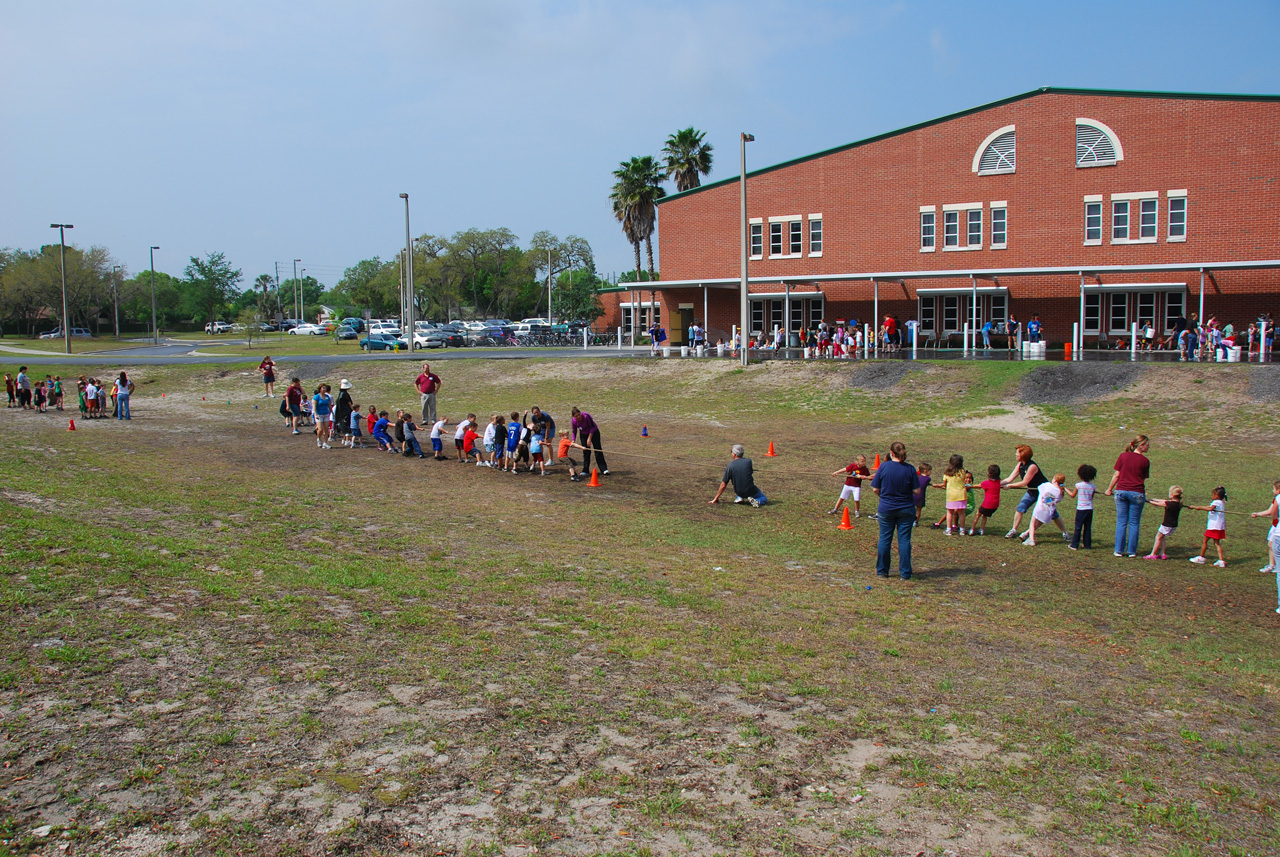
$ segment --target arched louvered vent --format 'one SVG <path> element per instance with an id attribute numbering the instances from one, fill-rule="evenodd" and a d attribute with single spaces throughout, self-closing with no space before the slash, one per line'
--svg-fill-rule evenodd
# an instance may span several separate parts
<path id="1" fill-rule="evenodd" d="M 1016 167 L 1016 132 L 1011 130 L 996 137 L 985 149 L 982 153 L 978 168 L 979 175 L 1014 172 Z"/>
<path id="2" fill-rule="evenodd" d="M 1078 167 L 1114 165 L 1118 161 L 1123 159 L 1123 152 L 1117 139 L 1106 126 L 1092 120 L 1078 120 L 1076 126 L 1077 141 L 1076 152 L 1076 162 Z"/>

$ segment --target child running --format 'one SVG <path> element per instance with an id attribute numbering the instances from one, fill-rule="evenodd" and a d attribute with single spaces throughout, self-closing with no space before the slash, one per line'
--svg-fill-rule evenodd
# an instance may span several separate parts
<path id="1" fill-rule="evenodd" d="M 867 466 L 865 454 L 858 454 L 852 463 L 832 473 L 832 476 L 845 475 L 845 481 L 839 498 L 833 509 L 829 510 L 828 514 L 837 514 L 847 500 L 852 499 L 854 508 L 854 517 L 860 517 L 860 495 L 863 476 L 869 478 L 871 474 Z"/>
<path id="2" fill-rule="evenodd" d="M 988 478 L 978 485 L 985 492 L 982 504 L 977 511 L 972 527 L 969 531 L 970 536 L 985 534 L 985 525 L 990 518 L 998 510 L 1000 501 L 1001 481 L 1001 470 L 999 465 L 993 464 L 988 467 Z"/>
<path id="3" fill-rule="evenodd" d="M 1033 512 L 1031 523 L 1023 544 L 1027 546 L 1036 546 L 1035 536 L 1039 527 L 1051 521 L 1056 522 L 1059 528 L 1064 529 L 1060 518 L 1057 514 L 1057 504 L 1063 495 L 1063 486 L 1066 476 L 1058 472 L 1053 479 L 1042 484 L 1038 489 L 1038 500 Z"/>
<path id="4" fill-rule="evenodd" d="M 1280 530 L 1280 480 L 1276 480 L 1273 484 L 1273 501 L 1267 510 L 1250 514 L 1250 518 L 1267 517 L 1271 519 L 1271 527 L 1267 534 L 1268 562 L 1258 570 L 1263 573 L 1276 572 L 1277 556 L 1276 544 L 1277 540 L 1277 534 Z M 1278 595 L 1280 595 L 1280 581 L 1278 581 Z"/>
<path id="5" fill-rule="evenodd" d="M 1207 524 L 1202 543 L 1201 553 L 1197 556 L 1191 557 L 1190 562 L 1202 565 L 1205 561 L 1205 556 L 1210 540 L 1214 543 L 1219 558 L 1213 565 L 1219 568 L 1225 568 L 1226 564 L 1222 543 L 1225 538 L 1225 506 L 1227 495 L 1223 485 L 1213 488 L 1211 504 L 1207 507 L 1203 507 L 1187 504 L 1187 508 L 1208 512 Z"/>
<path id="6" fill-rule="evenodd" d="M 1077 504 L 1074 528 L 1068 547 L 1072 550 L 1078 550 L 1081 545 L 1086 549 L 1092 549 L 1092 539 L 1093 499 L 1096 489 L 1094 483 L 1097 473 L 1096 467 L 1085 463 L 1079 467 L 1077 473 L 1079 480 L 1074 487 L 1064 489 L 1066 494 L 1076 499 Z"/>
<path id="7" fill-rule="evenodd" d="M 1167 539 L 1175 532 L 1178 526 L 1180 513 L 1184 507 L 1182 503 L 1183 491 L 1181 486 L 1174 485 L 1170 487 L 1167 500 L 1149 499 L 1147 503 L 1164 508 L 1164 515 L 1162 523 L 1159 527 L 1152 550 L 1144 559 L 1168 559 L 1165 551 Z"/>

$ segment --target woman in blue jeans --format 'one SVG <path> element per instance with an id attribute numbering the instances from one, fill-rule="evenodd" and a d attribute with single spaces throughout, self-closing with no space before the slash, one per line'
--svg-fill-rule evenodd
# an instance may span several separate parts
<path id="1" fill-rule="evenodd" d="M 897 531 L 899 556 L 899 575 L 904 581 L 912 577 L 911 552 L 911 539 L 915 516 L 914 492 L 918 484 L 915 468 L 905 462 L 905 446 L 897 440 L 890 445 L 889 458 L 877 470 L 872 480 L 872 490 L 879 498 L 877 514 L 880 529 L 876 570 L 877 576 L 887 578 L 893 534 Z"/>
<path id="2" fill-rule="evenodd" d="M 1113 475 L 1105 494 L 1114 496 L 1117 514 L 1114 556 L 1137 557 L 1140 523 L 1144 507 L 1146 503 L 1145 482 L 1149 477 L 1150 462 L 1145 454 L 1149 449 L 1149 439 L 1144 435 L 1137 435 L 1116 461 Z"/>
<path id="3" fill-rule="evenodd" d="M 127 375 L 125 371 L 121 371 L 118 376 L 117 389 L 117 402 L 116 415 L 119 420 L 131 420 L 130 405 L 131 395 L 134 389 L 134 385 Z"/>

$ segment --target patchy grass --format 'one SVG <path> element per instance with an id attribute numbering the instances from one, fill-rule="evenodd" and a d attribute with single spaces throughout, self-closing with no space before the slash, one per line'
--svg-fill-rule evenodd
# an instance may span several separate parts
<path id="1" fill-rule="evenodd" d="M 1260 575 L 1265 525 L 1232 515 L 1225 571 L 1189 564 L 1204 514 L 1187 511 L 1166 564 L 1114 559 L 1109 548 L 1114 513 L 1100 502 L 1092 552 L 917 532 L 913 582 L 874 579 L 874 523 L 860 519 L 845 533 L 826 515 L 841 482 L 827 475 L 857 452 L 882 453 L 900 427 L 1013 400 L 1029 364 L 923 363 L 885 390 L 858 386 L 858 366 L 624 361 L 474 361 L 443 363 L 442 413 L 488 413 L 539 404 L 564 422 L 575 403 L 601 421 L 611 472 L 600 489 L 539 476 L 335 449 L 284 433 L 249 364 L 233 367 L 137 368 L 133 423 L 91 422 L 72 435 L 57 416 L 0 413 L 0 601 L 10 618 L 0 628 L 6 663 L 0 677 L 0 823 L 15 854 L 47 847 L 31 831 L 51 823 L 71 853 L 501 853 L 515 843 L 557 853 L 816 853 L 1259 854 L 1280 850 L 1274 793 L 1277 774 L 1274 577 Z M 1242 377 L 1211 367 L 1165 366 L 1107 400 L 1041 408 L 1055 440 L 1035 443 L 1044 467 L 1069 473 L 1086 460 L 1104 473 L 1135 430 L 1152 435 L 1153 495 L 1177 480 L 1197 503 L 1226 481 L 1233 511 L 1265 509 L 1279 432 L 1275 417 L 1248 399 Z M 360 404 L 415 408 L 411 366 L 288 362 L 281 370 L 315 382 L 351 377 Z M 935 427 L 905 436 L 912 462 L 962 453 L 974 473 L 1012 462 L 1016 434 Z M 708 506 L 732 442 L 747 443 L 770 507 Z M 1229 445 L 1205 429 L 1186 379 L 1211 379 L 1215 424 L 1240 426 Z M 1017 497 L 1006 497 L 990 530 L 1006 527 Z M 1144 550 L 1159 519 L 1145 518 Z"/>

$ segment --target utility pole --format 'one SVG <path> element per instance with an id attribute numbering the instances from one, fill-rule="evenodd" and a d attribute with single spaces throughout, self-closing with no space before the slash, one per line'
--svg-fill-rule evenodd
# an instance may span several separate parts
<path id="1" fill-rule="evenodd" d="M 114 337 L 119 340 L 118 291 L 120 266 L 113 266 L 113 276 L 112 280 L 113 292 L 114 326 Z"/>

